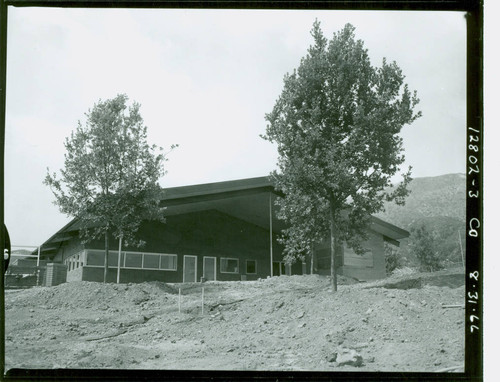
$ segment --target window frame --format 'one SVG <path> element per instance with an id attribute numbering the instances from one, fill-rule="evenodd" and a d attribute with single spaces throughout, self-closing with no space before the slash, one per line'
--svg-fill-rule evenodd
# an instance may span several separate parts
<path id="1" fill-rule="evenodd" d="M 239 259 L 237 258 L 221 257 L 220 260 L 220 273 L 229 274 L 240 274 L 239 263 Z M 236 269 L 236 271 L 223 271 L 222 267 L 224 262 L 224 260 L 236 260 L 237 264 Z M 226 263 L 227 265 L 227 262 Z"/>
<path id="2" fill-rule="evenodd" d="M 172 271 L 176 272 L 178 269 L 178 255 L 176 254 L 149 252 L 126 251 L 122 251 L 121 256 L 121 262 L 123 263 L 120 267 L 120 269 L 151 270 L 154 271 Z M 154 255 L 158 256 L 159 268 L 148 268 L 144 267 L 144 259 L 145 255 Z M 126 258 L 127 254 L 141 255 L 141 267 L 136 267 L 126 266 Z M 167 269 L 161 268 L 161 256 L 166 256 L 175 258 L 174 263 L 175 266 L 174 269 Z M 84 250 L 84 255 L 85 262 L 81 265 L 83 266 L 95 268 L 104 268 L 104 265 L 87 265 L 87 251 L 97 251 L 104 255 L 105 250 L 95 249 L 89 249 Z M 116 265 L 109 265 L 108 263 L 108 268 L 116 269 L 119 267 Z M 112 252 L 119 252 L 114 250 Z"/>

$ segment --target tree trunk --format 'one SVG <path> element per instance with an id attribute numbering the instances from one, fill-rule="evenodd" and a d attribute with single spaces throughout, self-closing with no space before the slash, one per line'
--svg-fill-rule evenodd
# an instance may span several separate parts
<path id="1" fill-rule="evenodd" d="M 332 291 L 335 292 L 337 291 L 337 280 L 335 256 L 336 254 L 336 228 L 334 220 L 334 208 L 333 203 L 334 202 L 330 201 L 330 240 L 331 262 L 331 283 Z"/>
<path id="2" fill-rule="evenodd" d="M 106 230 L 104 235 L 105 241 L 105 245 L 104 264 L 104 283 L 108 282 L 107 281 L 108 275 L 108 262 L 109 246 L 108 235 L 108 231 Z"/>

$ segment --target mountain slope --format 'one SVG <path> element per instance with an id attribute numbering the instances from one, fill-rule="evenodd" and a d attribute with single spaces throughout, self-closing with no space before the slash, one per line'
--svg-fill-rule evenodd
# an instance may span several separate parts
<path id="1" fill-rule="evenodd" d="M 461 262 L 462 258 L 459 237 L 460 237 L 463 249 L 465 245 L 466 190 L 466 178 L 464 174 L 449 174 L 441 176 L 416 178 L 410 183 L 409 188 L 411 192 L 404 206 L 398 206 L 393 203 L 386 203 L 384 212 L 380 212 L 377 216 L 389 222 L 409 231 L 418 227 L 424 225 L 428 231 L 432 232 L 435 240 L 435 247 L 442 259 L 451 262 Z"/>
<path id="2" fill-rule="evenodd" d="M 408 229 L 424 218 L 439 217 L 453 218 L 465 222 L 466 194 L 466 179 L 464 174 L 449 174 L 441 176 L 416 178 L 410 183 L 409 188 L 411 192 L 406 202 L 405 206 L 398 206 L 393 203 L 387 203 L 385 206 L 385 212 L 378 214 L 379 217 L 403 228 Z"/>

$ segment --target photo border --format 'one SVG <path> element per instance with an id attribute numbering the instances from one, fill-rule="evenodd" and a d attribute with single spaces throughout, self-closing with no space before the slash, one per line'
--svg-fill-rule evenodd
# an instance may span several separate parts
<path id="1" fill-rule="evenodd" d="M 483 137 L 484 133 L 483 86 L 483 20 L 484 14 L 482 1 L 477 0 L 415 1 L 281 1 L 223 1 L 117 0 L 0 0 L 0 169 L 0 190 L 4 196 L 4 171 L 6 94 L 7 32 L 8 7 L 115 8 L 195 8 L 221 9 L 225 8 L 240 9 L 350 10 L 439 11 L 466 11 L 467 34 L 467 127 L 466 176 L 466 234 L 465 327 L 465 373 L 363 372 L 229 371 L 155 370 L 77 369 L 48 370 L 44 369 L 11 369 L 5 376 L 4 380 L 40 380 L 51 379 L 80 380 L 85 379 L 126 380 L 130 379 L 157 380 L 184 380 L 195 381 L 202 380 L 223 381 L 228 380 L 255 381 L 294 381 L 298 380 L 317 381 L 333 380 L 338 381 L 382 381 L 420 381 L 424 380 L 469 381 L 482 380 L 483 368 L 483 205 Z M 5 375 L 5 321 L 4 259 L 1 255 L 0 260 L 0 374 Z M 0 222 L 4 222 L 4 200 L 0 197 Z M 5 248 L 6 236 L 0 229 L 0 245 Z"/>

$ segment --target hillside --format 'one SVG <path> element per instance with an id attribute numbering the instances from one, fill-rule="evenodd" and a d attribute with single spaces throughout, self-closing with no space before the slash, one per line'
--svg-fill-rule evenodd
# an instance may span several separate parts
<path id="1" fill-rule="evenodd" d="M 378 214 L 381 218 L 406 229 L 410 228 L 420 221 L 429 218 L 443 217 L 450 218 L 465 222 L 465 216 L 466 178 L 464 174 L 449 174 L 440 176 L 417 178 L 413 179 L 409 186 L 411 192 L 406 201 L 405 206 L 398 206 L 393 203 L 387 203 L 385 207 L 385 212 Z"/>
<path id="2" fill-rule="evenodd" d="M 438 251 L 442 258 L 456 263 L 461 262 L 461 257 L 458 232 L 460 232 L 463 247 L 465 243 L 466 190 L 466 178 L 464 174 L 448 174 L 443 176 L 415 178 L 410 184 L 409 188 L 411 192 L 404 206 L 398 206 L 393 203 L 387 203 L 384 212 L 380 212 L 377 216 L 408 231 L 423 225 L 433 233 Z"/>

